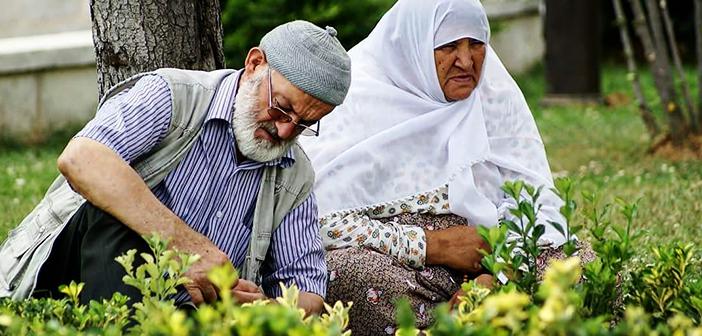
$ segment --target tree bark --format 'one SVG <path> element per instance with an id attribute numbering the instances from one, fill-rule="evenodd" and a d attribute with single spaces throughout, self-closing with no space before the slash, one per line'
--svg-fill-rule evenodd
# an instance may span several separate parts
<path id="1" fill-rule="evenodd" d="M 702 0 L 694 0 L 695 22 L 694 21 L 695 29 L 696 44 L 697 64 L 697 71 L 698 93 L 698 111 L 702 111 Z M 698 129 L 702 129 L 702 113 L 697 113 L 697 119 L 690 122 L 697 124 Z"/>
<path id="2" fill-rule="evenodd" d="M 684 106 L 686 110 L 691 128 L 694 132 L 698 132 L 696 121 L 698 112 L 692 101 L 687 77 L 683 68 L 682 63 L 678 49 L 675 36 L 673 24 L 669 14 L 666 0 L 660 0 L 661 17 L 662 16 L 666 32 L 674 65 L 678 73 L 680 86 L 685 104 Z"/>
<path id="3" fill-rule="evenodd" d="M 91 0 L 90 5 L 97 65 L 98 87 L 98 94 L 101 98 L 106 90 L 117 83 L 137 73 L 168 67 L 201 70 L 211 70 L 224 68 L 224 61 L 219 0 L 135 0 L 131 1 Z"/>
<path id="4" fill-rule="evenodd" d="M 656 0 L 645 0 L 649 6 L 650 22 L 647 19 L 639 0 L 629 0 L 634 14 L 634 27 L 637 34 L 642 43 L 646 56 L 646 58 L 650 65 L 654 80 L 669 126 L 669 131 L 672 141 L 675 146 L 681 146 L 686 136 L 686 128 L 684 118 L 675 99 L 675 93 L 669 61 L 667 55 L 667 48 L 663 37 L 660 20 L 660 14 Z M 657 36 L 655 45 L 652 36 Z M 650 23 L 651 31 L 647 24 Z"/>
<path id="5" fill-rule="evenodd" d="M 621 4 L 621 0 L 612 0 L 622 43 L 627 62 L 627 65 L 634 94 L 641 117 L 649 133 L 651 139 L 653 139 L 659 134 L 660 130 L 650 108 L 647 103 L 642 91 L 639 79 L 637 67 L 632 48 L 628 30 L 626 18 Z"/>

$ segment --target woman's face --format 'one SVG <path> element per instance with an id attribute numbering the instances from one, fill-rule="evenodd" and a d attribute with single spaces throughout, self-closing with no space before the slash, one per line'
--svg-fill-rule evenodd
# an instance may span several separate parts
<path id="1" fill-rule="evenodd" d="M 486 47 L 483 42 L 469 38 L 464 38 L 446 44 L 436 48 L 434 51 L 435 64 L 439 83 L 445 97 L 449 101 L 455 101 L 468 98 L 477 85 L 480 78 L 486 51 Z"/>

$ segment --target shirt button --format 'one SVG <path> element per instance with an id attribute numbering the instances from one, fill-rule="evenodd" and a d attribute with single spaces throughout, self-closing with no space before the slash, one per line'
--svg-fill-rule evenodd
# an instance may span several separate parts
<path id="1" fill-rule="evenodd" d="M 216 217 L 218 218 L 222 218 L 223 216 L 223 212 L 221 211 L 217 211 L 216 213 Z"/>

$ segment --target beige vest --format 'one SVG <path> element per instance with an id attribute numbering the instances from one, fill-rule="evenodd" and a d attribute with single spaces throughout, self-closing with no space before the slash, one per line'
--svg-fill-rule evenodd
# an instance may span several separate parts
<path id="1" fill-rule="evenodd" d="M 39 270 L 48 257 L 55 240 L 70 218 L 85 201 L 81 196 L 73 191 L 62 176 L 58 176 L 34 210 L 11 232 L 0 248 L 0 297 L 28 298 L 34 290 Z M 167 135 L 153 150 L 134 161 L 132 165 L 150 188 L 155 187 L 182 159 L 200 134 L 211 103 L 220 84 L 226 76 L 232 74 L 233 70 L 220 70 L 209 72 L 169 69 L 160 69 L 154 72 L 163 77 L 169 85 L 172 96 L 172 116 Z M 290 211 L 299 205 L 309 196 L 314 180 L 314 173 L 308 157 L 296 143 L 293 147 L 294 163 L 290 168 L 265 167 L 254 212 L 249 249 L 241 273 L 242 278 L 260 283 L 260 268 L 267 254 L 272 233 Z M 106 93 L 99 105 L 120 92 L 133 86 L 144 74 L 139 74 L 118 84 Z"/>

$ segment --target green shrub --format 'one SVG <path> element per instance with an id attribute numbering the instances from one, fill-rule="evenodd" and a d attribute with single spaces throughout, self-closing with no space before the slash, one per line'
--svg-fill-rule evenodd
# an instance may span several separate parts
<path id="1" fill-rule="evenodd" d="M 360 0 L 350 1 L 328 0 L 295 1 L 291 0 L 261 0 L 257 1 L 235 0 L 226 0 L 221 3 L 222 7 L 222 21 L 224 32 L 223 45 L 228 68 L 241 68 L 245 58 L 250 48 L 257 46 L 264 34 L 279 24 L 298 19 L 308 20 L 322 27 L 333 26 L 338 32 L 338 36 L 344 47 L 349 49 L 366 37 L 385 12 L 394 4 L 395 0 Z"/>
<path id="2" fill-rule="evenodd" d="M 697 266 L 693 260 L 695 248 L 692 244 L 675 243 L 664 246 L 651 248 L 654 258 L 653 263 L 638 266 L 632 273 L 631 296 L 631 302 L 642 307 L 652 315 L 654 321 L 661 322 L 668 320 L 678 314 L 683 314 L 697 324 L 702 323 L 702 288 L 699 279 L 693 278 L 690 273 L 690 268 Z"/>
<path id="3" fill-rule="evenodd" d="M 281 285 L 284 295 L 274 301 L 262 301 L 240 305 L 236 304 L 230 292 L 237 279 L 236 271 L 230 265 L 213 269 L 207 276 L 219 290 L 220 301 L 203 305 L 191 315 L 176 308 L 170 296 L 176 293 L 176 287 L 190 280 L 182 276 L 198 257 L 166 249 L 168 243 L 155 236 L 147 239 L 153 254 L 140 254 L 145 263 L 136 268 L 132 267 L 136 254 L 133 249 L 117 259 L 127 272 L 122 281 L 136 288 L 144 295 L 141 302 L 136 302 L 131 309 L 126 305 L 128 298 L 118 293 L 109 300 L 92 301 L 87 305 L 80 304 L 78 298 L 83 285 L 73 283 L 60 289 L 68 297 L 63 299 L 31 299 L 20 301 L 0 300 L 0 334 L 23 335 L 191 335 L 349 335 L 344 330 L 348 322 L 348 312 L 351 305 L 338 302 L 333 306 L 325 305 L 326 312 L 320 316 L 305 317 L 304 311 L 297 306 L 299 291 L 296 286 L 287 288 Z M 132 326 L 127 327 L 131 320 Z"/>
<path id="4" fill-rule="evenodd" d="M 557 180 L 555 191 L 565 201 L 561 211 L 567 223 L 550 223 L 570 240 L 580 228 L 570 222 L 578 216 L 584 217 L 597 259 L 583 267 L 578 257 L 552 262 L 540 281 L 533 263 L 540 253 L 535 240 L 528 232 L 542 232 L 536 220 L 540 190 L 519 182 L 506 184 L 503 190 L 515 200 L 514 222 L 481 232 L 494 251 L 484 257 L 484 264 L 490 271 L 506 273 L 513 281 L 490 290 L 471 282 L 462 284 L 463 295 L 453 311 L 445 303 L 435 310 L 435 323 L 423 333 L 434 336 L 480 335 L 702 335 L 702 284 L 693 276 L 700 273 L 694 245 L 679 243 L 653 248 L 650 264 L 632 264 L 632 245 L 640 234 L 631 233 L 638 206 L 619 200 L 613 205 L 600 205 L 597 195 L 585 193 L 581 213 L 573 200 L 574 186 L 570 180 Z M 273 304 L 268 300 L 241 305 L 235 303 L 229 291 L 238 279 L 232 266 L 213 269 L 208 276 L 220 291 L 220 301 L 205 305 L 189 315 L 175 308 L 170 296 L 178 285 L 189 281 L 181 276 L 197 258 L 167 249 L 167 243 L 154 237 L 147 239 L 154 255 L 142 254 L 145 264 L 132 268 L 136 253 L 131 251 L 117 259 L 127 272 L 122 281 L 137 288 L 145 297 L 129 308 L 126 297 L 118 293 L 108 300 L 81 305 L 78 299 L 82 284 L 72 283 L 60 289 L 67 297 L 63 299 L 30 299 L 22 301 L 0 300 L 0 334 L 23 335 L 350 335 L 346 328 L 352 305 L 336 302 L 333 306 L 325 305 L 326 314 L 306 317 L 297 306 L 299 291 L 295 286 L 283 289 L 283 296 Z M 415 316 L 407 302 L 399 302 L 397 316 L 397 336 L 420 335 L 415 327 Z M 515 231 L 518 239 L 507 239 L 507 229 Z M 574 244 L 569 248 L 577 252 Z"/>
<path id="5" fill-rule="evenodd" d="M 471 282 L 461 285 L 465 295 L 460 297 L 458 307 L 451 312 L 445 305 L 436 309 L 436 323 L 426 332 L 431 335 L 695 335 L 701 335 L 702 285 L 692 277 L 692 268 L 700 266 L 694 258 L 695 250 L 692 244 L 676 244 L 653 248 L 653 262 L 645 265 L 632 265 L 633 244 L 642 233 L 633 233 L 632 227 L 638 208 L 637 204 L 617 199 L 615 204 L 601 204 L 598 196 L 591 193 L 582 193 L 586 204 L 580 214 L 576 212 L 577 204 L 573 201 L 574 185 L 569 179 L 558 179 L 555 184 L 554 192 L 565 200 L 561 210 L 567 224 L 552 223 L 570 242 L 574 231 L 581 231 L 581 227 L 571 224 L 577 214 L 585 218 L 596 259 L 582 267 L 578 257 L 553 262 L 539 283 L 534 263 L 540 252 L 535 243 L 543 230 L 536 220 L 540 190 L 519 182 L 507 183 L 502 190 L 518 204 L 511 212 L 517 221 L 503 220 L 500 227 L 480 231 L 493 250 L 484 257 L 483 264 L 489 271 L 506 273 L 511 281 L 490 291 Z M 398 305 L 398 335 L 417 335 L 408 305 Z M 575 252 L 575 244 L 565 244 L 566 253 Z M 517 239 L 508 239 L 508 230 L 517 235 Z"/>

